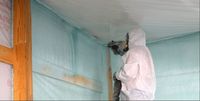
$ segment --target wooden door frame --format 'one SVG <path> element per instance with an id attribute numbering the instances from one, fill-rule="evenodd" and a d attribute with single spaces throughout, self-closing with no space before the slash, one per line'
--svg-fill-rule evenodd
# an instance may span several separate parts
<path id="1" fill-rule="evenodd" d="M 13 74 L 14 86 L 13 84 L 14 90 L 13 89 L 14 96 L 14 100 L 32 100 L 32 40 L 31 35 L 32 37 L 31 28 L 31 1 L 29 0 L 13 0 L 13 38 L 14 42 L 13 44 L 13 48 L 8 48 L 4 46 L 0 45 L 0 61 L 6 63 L 11 64 L 13 67 Z"/>

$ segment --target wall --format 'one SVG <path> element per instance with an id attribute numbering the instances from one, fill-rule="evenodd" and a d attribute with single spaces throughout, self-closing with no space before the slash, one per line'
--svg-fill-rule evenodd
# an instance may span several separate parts
<path id="1" fill-rule="evenodd" d="M 105 47 L 102 46 L 84 32 L 69 24 L 53 13 L 33 0 L 32 1 L 32 23 L 33 45 L 33 91 L 34 100 L 44 99 L 48 100 L 69 99 L 83 99 L 87 100 L 98 99 L 108 99 L 107 88 L 106 70 L 105 51 L 106 53 Z M 157 84 L 156 99 L 199 99 L 199 33 L 195 33 L 189 35 L 177 38 L 170 39 L 148 44 L 153 56 L 155 67 L 156 72 Z M 113 72 L 117 71 L 122 65 L 121 62 L 120 57 L 112 55 L 111 53 Z M 86 79 L 90 81 L 90 86 L 84 86 L 88 83 L 86 81 L 81 83 L 68 79 L 75 76 L 80 79 L 84 80 Z"/>
<path id="2" fill-rule="evenodd" d="M 157 84 L 156 99 L 180 99 L 178 100 L 185 99 L 199 99 L 199 36 L 200 32 L 196 32 L 196 33 L 191 34 L 181 37 L 171 39 L 157 42 L 148 44 L 152 54 L 155 66 L 157 80 Z"/>
<path id="3" fill-rule="evenodd" d="M 51 11 L 38 3 L 34 0 L 32 0 L 31 4 L 32 18 L 32 43 L 33 63 L 33 99 L 36 100 L 92 100 L 94 99 L 107 100 L 108 96 L 107 89 L 107 79 L 106 72 L 107 74 L 106 59 L 105 55 L 106 53 L 106 48 L 98 43 L 97 44 L 97 40 L 89 36 L 87 32 L 83 31 L 68 23 Z"/>
<path id="4" fill-rule="evenodd" d="M 121 56 L 117 55 L 114 55 L 112 51 L 110 49 L 111 57 L 111 61 L 112 73 L 119 71 L 122 66 L 123 66 L 123 62 L 122 61 Z"/>
<path id="5" fill-rule="evenodd" d="M 172 100 L 191 99 L 199 99 L 199 32 L 195 32 L 197 33 L 191 33 L 187 35 L 166 40 L 158 41 L 153 43 L 149 43 L 148 46 L 152 54 L 153 59 L 155 67 L 156 77 L 157 81 L 156 100 L 167 100 L 174 99 Z M 120 57 L 112 54 L 111 56 L 112 60 L 112 66 L 113 72 L 116 72 L 122 65 L 122 63 Z"/>

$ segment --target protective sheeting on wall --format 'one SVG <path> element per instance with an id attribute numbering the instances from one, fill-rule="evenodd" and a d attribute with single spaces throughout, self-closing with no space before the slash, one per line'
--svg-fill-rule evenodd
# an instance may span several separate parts
<path id="1" fill-rule="evenodd" d="M 0 45 L 2 45 L 8 47 L 12 47 L 12 26 L 11 28 L 12 24 L 12 9 L 11 11 L 12 5 L 12 0 L 0 0 L 0 31 Z M 12 100 L 13 96 L 13 79 L 12 75 L 13 71 L 12 70 L 12 66 L 8 64 L 4 63 L 0 61 L 0 100 Z"/>
<path id="2" fill-rule="evenodd" d="M 112 51 L 110 51 L 111 55 L 111 61 L 112 73 L 118 72 L 123 65 L 123 60 L 122 62 L 121 56 L 117 55 L 114 55 Z"/>
<path id="3" fill-rule="evenodd" d="M 200 32 L 196 32 L 196 33 L 186 35 L 186 36 L 179 37 L 167 40 L 160 41 L 155 43 L 148 44 L 149 47 L 151 51 L 154 61 L 156 73 L 157 81 L 156 99 L 160 100 L 162 99 L 171 100 L 169 99 L 178 100 L 198 100 L 199 98 L 199 46 L 199 38 Z"/>
<path id="4" fill-rule="evenodd" d="M 85 32 L 74 27 L 70 24 L 66 22 L 46 8 L 37 3 L 36 1 L 32 0 L 31 4 L 32 14 L 32 37 L 33 69 L 33 99 L 36 100 L 73 100 L 91 100 L 98 99 L 100 100 L 108 98 L 107 89 L 107 72 L 105 52 L 106 52 L 106 48 L 98 43 L 97 43 L 95 39 L 91 37 Z"/>
<path id="5" fill-rule="evenodd" d="M 164 40 L 147 44 L 152 54 L 153 60 L 154 62 L 156 75 L 157 83 L 155 98 L 157 100 L 198 100 L 199 98 L 199 45 L 199 38 L 200 32 L 196 32 L 194 33 L 190 33 L 186 36 L 178 37 L 172 39 Z M 116 56 L 112 54 L 111 56 L 113 71 L 114 72 L 120 69 L 120 67 L 124 65 L 120 62 L 121 60 L 119 56 Z"/>

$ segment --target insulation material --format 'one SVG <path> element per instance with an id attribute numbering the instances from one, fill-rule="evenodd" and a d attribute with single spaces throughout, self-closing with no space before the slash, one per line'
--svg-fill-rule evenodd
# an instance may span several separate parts
<path id="1" fill-rule="evenodd" d="M 11 47 L 12 45 L 12 33 L 11 35 L 12 31 L 12 22 L 11 24 L 12 20 L 11 21 L 12 17 L 12 12 L 11 7 L 12 9 L 11 5 L 12 7 L 12 1 L 10 0 L 0 0 L 0 6 L 1 4 L 0 9 L 0 45 L 7 46 L 7 47 Z"/>
<path id="2" fill-rule="evenodd" d="M 71 99 L 82 100 L 107 99 L 106 65 L 105 61 L 105 47 L 96 42 L 97 40 L 90 36 L 85 32 L 77 28 L 66 22 L 59 17 L 55 14 L 46 8 L 42 6 L 33 0 L 32 0 L 31 4 L 32 16 L 32 33 L 33 65 L 33 99 L 36 100 L 42 100 L 40 99 L 47 100 L 73 100 Z"/>
<path id="3" fill-rule="evenodd" d="M 0 45 L 2 45 L 8 47 L 12 47 L 12 40 L 11 21 L 12 16 L 11 12 L 12 12 L 11 8 L 11 4 L 12 4 L 11 0 L 0 0 Z M 12 66 L 8 64 L 6 64 L 2 62 L 0 62 L 0 88 L 1 86 L 0 93 L 0 100 L 12 100 L 13 88 L 12 71 Z"/>
<path id="4" fill-rule="evenodd" d="M 199 0 L 59 0 L 59 2 L 55 0 L 37 0 L 42 4 L 48 7 L 64 19 L 71 22 L 76 25 L 83 29 L 90 31 L 92 35 L 96 36 L 100 39 L 105 43 L 107 43 L 113 39 L 118 40 L 125 38 L 123 36 L 132 29 L 133 29 L 134 25 L 140 25 L 147 34 L 147 40 L 152 41 L 167 37 L 171 37 L 179 35 L 180 36 L 187 33 L 199 31 Z"/>
<path id="5" fill-rule="evenodd" d="M 161 39 L 168 37 L 173 37 L 184 35 L 190 33 L 199 31 L 199 0 L 150 0 L 152 1 L 146 0 L 118 0 L 124 10 L 138 25 L 140 25 L 147 34 L 146 35 L 148 41 L 153 41 L 163 38 Z"/>

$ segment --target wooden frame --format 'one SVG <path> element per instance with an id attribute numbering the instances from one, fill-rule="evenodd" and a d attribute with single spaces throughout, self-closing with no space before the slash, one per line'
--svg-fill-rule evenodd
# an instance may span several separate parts
<path id="1" fill-rule="evenodd" d="M 4 46 L 0 45 L 0 61 L 10 64 L 13 64 L 14 60 L 14 56 L 13 49 L 8 48 Z"/>
<path id="2" fill-rule="evenodd" d="M 110 54 L 110 50 L 108 47 L 106 53 L 107 59 L 106 57 L 107 61 L 106 59 L 107 63 L 107 67 L 108 67 L 107 73 L 108 87 L 108 100 L 113 100 L 113 91 L 112 80 L 113 82 L 112 75 L 112 70 L 111 63 Z"/>
<path id="3" fill-rule="evenodd" d="M 0 61 L 6 63 L 13 65 L 13 69 L 14 91 L 13 90 L 14 96 L 14 100 L 32 100 L 32 58 L 31 56 L 32 52 L 31 30 L 31 21 L 30 4 L 30 0 L 13 0 L 13 34 L 14 38 L 13 48 L 9 48 L 0 45 Z"/>

